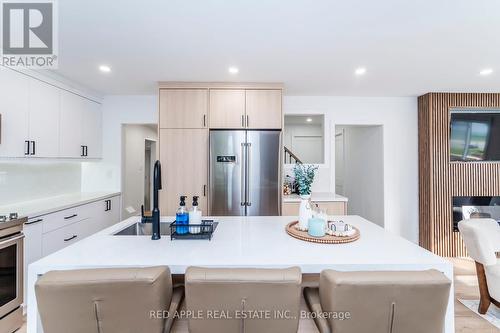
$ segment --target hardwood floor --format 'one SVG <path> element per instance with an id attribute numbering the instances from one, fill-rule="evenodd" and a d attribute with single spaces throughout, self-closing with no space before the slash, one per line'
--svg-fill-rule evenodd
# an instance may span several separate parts
<path id="1" fill-rule="evenodd" d="M 449 259 L 454 263 L 455 280 L 455 333 L 500 333 L 500 330 L 495 327 L 485 320 L 467 308 L 456 299 L 479 299 L 479 295 L 478 284 L 476 276 L 474 262 L 468 259 L 456 258 Z M 301 320 L 299 327 L 299 333 L 309 333 L 318 332 L 312 320 Z M 187 321 L 177 321 L 174 326 L 173 333 L 179 333 L 188 332 L 187 327 Z M 316 283 L 314 276 L 304 276 L 304 285 L 310 285 Z M 26 327 L 24 326 L 16 333 L 26 333 Z M 306 305 L 302 299 L 301 309 L 306 310 Z"/>
<path id="2" fill-rule="evenodd" d="M 472 260 L 463 258 L 450 258 L 454 265 L 455 285 L 455 333 L 498 333 L 500 330 L 460 303 L 457 299 L 479 299 L 479 291 L 474 262 Z"/>

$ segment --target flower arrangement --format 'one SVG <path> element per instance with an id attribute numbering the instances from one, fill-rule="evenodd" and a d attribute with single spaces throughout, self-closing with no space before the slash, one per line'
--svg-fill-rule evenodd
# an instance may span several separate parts
<path id="1" fill-rule="evenodd" d="M 297 188 L 300 195 L 311 195 L 311 186 L 313 182 L 315 176 L 315 172 L 318 168 L 318 166 L 300 164 L 296 164 L 294 167 L 295 183 L 296 181 Z"/>

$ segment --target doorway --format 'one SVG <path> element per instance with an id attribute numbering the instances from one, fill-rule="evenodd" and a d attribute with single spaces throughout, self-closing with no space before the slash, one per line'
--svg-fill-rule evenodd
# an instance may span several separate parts
<path id="1" fill-rule="evenodd" d="M 151 211 L 153 207 L 152 208 L 153 186 L 152 184 L 153 180 L 153 172 L 154 164 L 156 160 L 156 141 L 149 139 L 145 139 L 145 143 L 144 165 L 145 165 L 144 170 L 144 209 L 147 211 Z"/>
<path id="2" fill-rule="evenodd" d="M 144 205 L 144 210 L 150 210 L 152 202 L 152 169 L 157 158 L 157 148 L 158 132 L 156 124 L 122 124 L 122 205 L 123 209 L 122 214 L 123 219 L 132 216 L 136 216 L 141 214 L 141 206 Z"/>
<path id="3" fill-rule="evenodd" d="M 384 170 L 383 125 L 338 125 L 335 128 L 335 192 L 348 198 L 348 214 L 361 216 L 383 227 L 384 223 Z"/>

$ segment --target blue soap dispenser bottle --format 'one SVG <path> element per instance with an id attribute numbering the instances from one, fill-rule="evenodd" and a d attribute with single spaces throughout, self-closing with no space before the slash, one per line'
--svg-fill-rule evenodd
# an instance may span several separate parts
<path id="1" fill-rule="evenodd" d="M 188 233 L 189 227 L 188 228 L 189 218 L 189 214 L 187 208 L 186 210 L 186 205 L 185 201 L 187 197 L 185 196 L 181 196 L 180 198 L 180 202 L 179 207 L 176 213 L 176 232 L 179 234 L 184 234 Z"/>

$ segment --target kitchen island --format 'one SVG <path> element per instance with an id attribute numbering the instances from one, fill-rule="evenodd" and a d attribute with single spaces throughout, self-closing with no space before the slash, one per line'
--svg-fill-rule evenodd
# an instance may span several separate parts
<path id="1" fill-rule="evenodd" d="M 183 274 L 188 266 L 281 268 L 299 265 L 303 273 L 318 273 L 325 269 L 333 269 L 345 271 L 374 270 L 422 270 L 434 268 L 442 272 L 453 282 L 453 267 L 450 262 L 400 237 L 386 231 L 382 228 L 358 216 L 335 216 L 333 220 L 340 219 L 357 227 L 361 233 L 361 238 L 356 242 L 339 245 L 332 245 L 309 243 L 290 237 L 285 231 L 285 226 L 297 217 L 214 217 L 219 224 L 211 240 L 170 240 L 170 236 L 163 236 L 159 241 L 152 241 L 150 236 L 113 236 L 119 231 L 139 221 L 140 217 L 132 217 L 36 262 L 29 266 L 28 289 L 28 333 L 38 333 L 42 331 L 37 319 L 38 315 L 34 290 L 34 285 L 38 277 L 51 270 L 65 270 L 89 268 L 153 266 L 158 265 L 169 265 L 172 274 Z M 446 333 L 454 333 L 454 295 L 452 286 L 446 317 Z M 173 218 L 164 217 L 161 222 L 170 222 Z"/>

